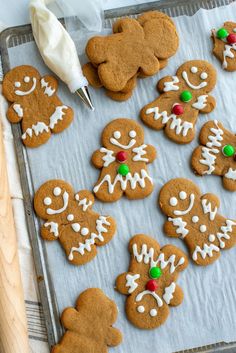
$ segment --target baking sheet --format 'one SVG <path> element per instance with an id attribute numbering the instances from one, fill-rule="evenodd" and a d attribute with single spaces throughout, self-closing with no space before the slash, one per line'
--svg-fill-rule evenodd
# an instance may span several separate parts
<path id="1" fill-rule="evenodd" d="M 143 125 L 145 132 L 145 141 L 156 146 L 158 153 L 158 159 L 148 167 L 156 188 L 150 197 L 140 201 L 129 201 L 124 198 L 113 204 L 103 204 L 97 201 L 94 209 L 103 214 L 109 214 L 116 218 L 118 226 L 117 234 L 109 244 L 99 249 L 97 257 L 91 262 L 81 267 L 76 267 L 69 264 L 58 242 L 46 243 L 48 264 L 60 312 L 66 307 L 74 304 L 78 294 L 86 288 L 98 286 L 117 303 L 120 313 L 116 326 L 120 328 L 124 335 L 124 342 L 113 351 L 129 353 L 131 352 L 142 353 L 148 348 L 158 353 L 167 353 L 224 341 L 228 342 L 236 340 L 236 288 L 235 284 L 236 276 L 234 269 L 236 258 L 236 249 L 222 252 L 222 257 L 213 265 L 206 268 L 197 267 L 191 264 L 180 276 L 178 282 L 185 292 L 185 299 L 182 305 L 172 309 L 167 323 L 158 329 L 150 331 L 141 331 L 130 324 L 126 318 L 124 311 L 125 296 L 115 292 L 113 286 L 117 275 L 127 270 L 129 262 L 129 256 L 127 248 L 129 239 L 136 233 L 144 233 L 155 237 L 161 245 L 172 243 L 186 250 L 181 240 L 168 238 L 163 234 L 162 229 L 165 218 L 160 212 L 156 205 L 157 196 L 161 186 L 171 178 L 178 177 L 187 177 L 196 182 L 204 193 L 215 192 L 221 199 L 220 213 L 230 218 L 236 218 L 236 213 L 234 207 L 236 195 L 222 189 L 220 177 L 211 177 L 197 178 L 192 172 L 189 166 L 189 161 L 192 151 L 197 143 L 197 139 L 189 145 L 177 146 L 165 137 L 163 133 L 152 130 Z M 223 72 L 218 61 L 211 54 L 210 28 L 221 27 L 225 20 L 236 20 L 236 3 L 226 7 L 212 10 L 201 10 L 193 17 L 182 16 L 175 19 L 180 37 L 180 47 L 178 53 L 170 60 L 169 65 L 156 76 L 144 80 L 140 80 L 132 98 L 128 102 L 119 103 L 109 100 L 102 90 L 90 90 L 97 111 L 91 112 L 82 105 L 77 97 L 70 94 L 64 85 L 60 83 L 59 93 L 64 103 L 72 106 L 75 111 L 75 119 L 72 125 L 61 134 L 53 136 L 46 145 L 34 150 L 27 150 L 28 161 L 35 190 L 48 179 L 61 178 L 71 183 L 77 191 L 84 188 L 91 189 L 100 172 L 90 164 L 90 158 L 94 150 L 100 147 L 100 135 L 105 125 L 110 121 L 118 117 L 128 117 L 140 121 L 138 117 L 140 109 L 157 96 L 156 83 L 160 78 L 168 74 L 173 75 L 180 64 L 189 59 L 205 59 L 211 61 L 218 70 L 218 84 L 213 94 L 217 100 L 217 109 L 209 115 L 200 115 L 196 129 L 197 135 L 201 127 L 208 119 L 219 119 L 231 130 L 236 131 L 236 114 L 234 103 L 236 73 Z M 9 49 L 11 67 L 22 64 L 31 64 L 38 68 L 43 76 L 49 71 L 43 64 L 33 42 Z"/>

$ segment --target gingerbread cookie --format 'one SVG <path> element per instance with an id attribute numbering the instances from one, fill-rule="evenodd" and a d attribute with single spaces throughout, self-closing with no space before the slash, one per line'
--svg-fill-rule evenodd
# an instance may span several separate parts
<path id="1" fill-rule="evenodd" d="M 147 164 L 153 162 L 156 157 L 156 151 L 153 146 L 144 144 L 144 133 L 142 128 L 136 121 L 129 119 L 116 119 L 108 124 L 103 131 L 102 136 L 102 146 L 99 150 L 95 151 L 92 157 L 92 161 L 96 168 L 101 169 L 100 176 L 93 190 L 97 198 L 103 201 L 108 202 L 117 201 L 124 194 L 130 199 L 137 199 L 146 197 L 153 191 L 153 182 L 147 171 Z"/>
<path id="2" fill-rule="evenodd" d="M 69 107 L 63 104 L 57 95 L 58 83 L 54 77 L 48 75 L 43 77 L 40 74 L 35 68 L 31 66 L 24 65 L 16 67 L 8 72 L 4 77 L 3 84 L 3 94 L 8 101 L 12 103 L 7 112 L 7 116 L 10 122 L 15 123 L 21 122 L 23 134 L 22 139 L 24 144 L 29 147 L 37 147 L 45 143 L 50 137 L 52 133 L 59 133 L 69 126 L 73 119 L 73 110 Z"/>
<path id="3" fill-rule="evenodd" d="M 222 67 L 224 70 L 231 71 L 235 71 L 236 69 L 236 58 L 235 54 L 236 48 L 236 23 L 232 22 L 225 22 L 224 27 L 217 30 L 218 31 L 212 30 L 212 35 L 211 35 L 213 42 L 214 47 L 213 48 L 213 53 L 217 59 L 218 58 L 222 63 Z"/>
<path id="4" fill-rule="evenodd" d="M 166 15 L 156 11 L 152 11 L 140 16 L 136 19 L 126 18 L 117 20 L 113 26 L 113 34 L 103 37 L 99 36 L 91 38 L 88 42 L 86 48 L 87 55 L 91 63 L 96 66 L 99 78 L 103 86 L 108 90 L 118 92 L 124 89 L 128 81 L 132 78 L 139 72 L 146 76 L 154 75 L 159 71 L 160 67 L 159 59 L 165 60 L 174 55 L 177 50 L 179 42 L 175 26 L 171 19 Z"/>
<path id="5" fill-rule="evenodd" d="M 205 124 L 203 126 L 200 132 L 200 145 L 193 151 L 191 162 L 194 172 L 199 175 L 206 175 L 215 174 L 223 177 L 223 186 L 230 191 L 236 191 L 236 135 L 225 129 L 223 125 L 216 120 L 213 121 L 209 121 Z"/>
<path id="6" fill-rule="evenodd" d="M 108 243 L 114 235 L 116 228 L 115 220 L 109 216 L 100 215 L 91 209 L 94 202 L 94 196 L 87 190 L 82 190 L 75 194 L 71 185 L 61 180 L 50 180 L 41 186 L 36 193 L 34 199 L 34 207 L 36 212 L 39 217 L 46 221 L 41 228 L 41 236 L 46 240 L 59 240 L 66 253 L 69 261 L 76 265 L 82 265 L 92 260 L 97 255 L 97 246 L 102 246 Z"/>
<path id="7" fill-rule="evenodd" d="M 120 331 L 112 326 L 117 319 L 118 311 L 115 302 L 110 299 L 98 288 L 90 288 L 81 293 L 77 300 L 75 309 L 71 307 L 64 310 L 61 317 L 61 321 L 66 330 L 59 344 L 58 344 L 52 348 L 51 353 L 96 353 L 94 352 L 104 353 L 108 353 L 108 347 L 114 347 L 119 345 L 122 340 L 122 335 Z"/>
<path id="8" fill-rule="evenodd" d="M 126 303 L 126 313 L 129 320 L 136 326 L 142 329 L 153 329 L 163 324 L 166 320 L 169 314 L 169 306 L 175 306 L 180 305 L 183 299 L 183 294 L 182 290 L 176 283 L 179 273 L 187 267 L 188 263 L 187 256 L 181 250 L 174 246 L 170 245 L 165 245 L 162 249 L 156 240 L 146 235 L 141 234 L 133 237 L 129 243 L 130 260 L 129 271 L 118 276 L 116 283 L 116 287 L 119 292 L 128 296 Z"/>
<path id="9" fill-rule="evenodd" d="M 178 178 L 171 180 L 162 187 L 159 196 L 159 201 L 160 207 L 163 213 L 168 216 L 168 220 L 164 223 L 164 229 L 166 234 L 171 237 L 179 237 L 184 240 L 189 249 L 190 254 L 194 262 L 198 265 L 209 265 L 219 258 L 221 250 L 232 248 L 236 243 L 236 221 L 230 220 L 222 216 L 217 213 L 220 203 L 219 199 L 215 195 L 210 193 L 202 195 L 198 187 L 192 181 L 187 179 Z"/>
<path id="10" fill-rule="evenodd" d="M 208 94 L 214 87 L 216 83 L 216 72 L 213 66 L 206 61 L 198 60 L 189 61 L 180 66 L 177 71 L 175 76 L 168 76 L 161 79 L 158 83 L 157 87 L 161 95 L 155 100 L 144 107 L 141 111 L 141 118 L 146 125 L 156 130 L 164 129 L 165 135 L 175 142 L 183 144 L 191 142 L 194 138 L 195 132 L 195 126 L 199 113 L 210 113 L 214 108 L 216 103 L 214 98 Z"/>

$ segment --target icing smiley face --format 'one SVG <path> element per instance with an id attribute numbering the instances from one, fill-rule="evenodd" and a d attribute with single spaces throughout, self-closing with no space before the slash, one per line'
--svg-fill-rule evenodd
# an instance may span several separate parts
<path id="1" fill-rule="evenodd" d="M 125 145 L 118 141 L 121 140 L 122 140 L 122 133 L 118 130 L 117 130 L 113 133 L 113 137 L 110 138 L 110 142 L 114 145 L 126 150 L 126 149 L 130 149 L 132 147 L 136 144 L 136 140 L 135 138 L 137 134 L 135 130 L 130 130 L 128 134 L 128 135 L 130 138 L 129 143 Z"/>
<path id="2" fill-rule="evenodd" d="M 184 191 L 180 191 L 178 195 L 178 198 L 174 196 L 173 195 L 170 199 L 170 205 L 176 208 L 175 209 L 173 212 L 176 215 L 183 215 L 188 213 L 192 210 L 194 203 L 195 197 L 194 193 L 192 193 L 189 195 L 189 201 L 188 205 L 186 209 L 176 209 L 178 208 L 177 204 L 180 207 L 182 207 L 182 201 L 188 199 L 188 196 L 186 192 Z M 184 203 L 186 203 L 185 201 Z"/>
<path id="3" fill-rule="evenodd" d="M 24 84 L 25 87 L 27 83 L 28 84 L 32 86 L 27 88 L 29 89 L 25 90 L 24 90 L 19 89 L 23 86 L 20 81 L 16 81 L 14 84 L 15 88 L 15 94 L 19 96 L 25 96 L 30 94 L 35 90 L 37 83 L 37 79 L 34 77 L 32 77 L 32 79 L 28 76 L 24 76 L 23 80 Z"/>

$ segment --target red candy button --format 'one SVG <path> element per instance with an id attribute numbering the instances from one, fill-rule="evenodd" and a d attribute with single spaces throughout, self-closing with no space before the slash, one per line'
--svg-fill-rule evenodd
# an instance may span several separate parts
<path id="1" fill-rule="evenodd" d="M 176 115 L 180 115 L 184 113 L 184 109 L 182 105 L 178 104 L 175 104 L 172 109 L 172 113 Z"/>
<path id="2" fill-rule="evenodd" d="M 231 35 L 230 33 L 227 37 L 227 41 L 229 44 L 233 44 L 236 43 L 236 34 L 231 33 Z"/>
<path id="3" fill-rule="evenodd" d="M 154 279 L 150 280 L 149 280 L 146 285 L 146 289 L 153 292 L 156 290 L 158 286 L 157 283 Z"/>
<path id="4" fill-rule="evenodd" d="M 116 156 L 116 159 L 121 163 L 126 161 L 127 159 L 127 153 L 124 151 L 119 151 Z"/>

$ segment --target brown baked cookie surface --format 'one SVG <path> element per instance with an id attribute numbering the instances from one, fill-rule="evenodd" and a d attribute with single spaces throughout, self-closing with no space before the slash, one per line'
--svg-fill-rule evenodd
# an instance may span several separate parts
<path id="1" fill-rule="evenodd" d="M 61 321 L 66 330 L 59 344 L 58 344 L 52 348 L 51 353 L 108 353 L 108 347 L 114 347 L 119 345 L 122 340 L 122 335 L 120 331 L 112 326 L 117 319 L 118 311 L 115 302 L 110 299 L 98 288 L 90 288 L 81 293 L 77 300 L 76 306 L 75 308 L 71 307 L 64 310 L 61 317 Z"/>
<path id="2" fill-rule="evenodd" d="M 157 84 L 157 88 L 161 95 L 152 102 L 143 107 L 140 113 L 141 118 L 144 123 L 155 130 L 159 130 L 163 129 L 168 138 L 177 143 L 183 144 L 191 142 L 194 138 L 195 134 L 195 125 L 197 121 L 199 113 L 210 113 L 214 108 L 216 104 L 215 99 L 208 94 L 213 90 L 216 83 L 216 70 L 209 62 L 201 60 L 193 60 L 185 63 L 178 68 L 175 76 L 168 76 L 161 79 Z"/>
<path id="3" fill-rule="evenodd" d="M 213 121 L 209 121 L 203 125 L 199 135 L 200 145 L 193 151 L 191 162 L 194 172 L 199 175 L 207 175 L 214 174 L 223 177 L 223 186 L 230 191 L 236 191 L 236 136 L 230 131 L 224 128 L 224 126 L 219 121 L 215 120 Z"/>
<path id="4" fill-rule="evenodd" d="M 235 54 L 236 48 L 236 23 L 234 22 L 228 21 L 224 23 L 223 27 L 217 30 L 212 30 L 212 35 L 211 35 L 213 43 L 213 54 L 221 61 L 223 69 L 229 71 L 235 71 L 236 69 L 236 58 Z"/>
<path id="5" fill-rule="evenodd" d="M 181 250 L 174 246 L 170 245 L 165 245 L 162 249 L 156 240 L 146 235 L 140 234 L 135 236 L 129 241 L 130 262 L 128 272 L 119 275 L 116 280 L 116 288 L 119 292 L 128 296 L 126 302 L 126 313 L 129 320 L 136 326 L 142 329 L 153 329 L 158 327 L 165 322 L 169 314 L 169 306 L 175 306 L 180 305 L 183 299 L 183 291 L 176 283 L 179 273 L 187 267 L 188 263 L 187 256 Z"/>
<path id="6" fill-rule="evenodd" d="M 161 190 L 159 196 L 159 204 L 162 211 L 168 218 L 164 225 L 164 230 L 167 235 L 171 237 L 178 237 L 184 240 L 189 249 L 190 255 L 195 264 L 207 266 L 219 258 L 221 250 L 228 249 L 236 245 L 236 221 L 228 219 L 218 214 L 218 209 L 220 205 L 220 201 L 216 195 L 209 193 L 202 195 L 198 187 L 189 179 L 178 178 L 171 180 L 164 185 Z"/>
<path id="7" fill-rule="evenodd" d="M 94 202 L 94 197 L 90 191 L 86 190 L 81 190 L 75 194 L 71 185 L 64 181 L 60 180 L 50 180 L 42 185 L 35 194 L 34 201 L 34 207 L 37 215 L 45 221 L 41 228 L 41 235 L 44 240 L 59 240 L 66 253 L 69 261 L 76 265 L 82 265 L 92 260 L 97 254 L 97 246 L 102 246 L 108 243 L 112 238 L 116 230 L 116 225 L 115 221 L 112 217 L 100 215 L 91 209 Z"/>
<path id="8" fill-rule="evenodd" d="M 108 124 L 103 131 L 102 136 L 102 147 L 93 153 L 92 158 L 92 162 L 96 168 L 101 169 L 99 178 L 93 190 L 97 198 L 105 202 L 110 202 L 117 201 L 124 194 L 130 199 L 139 199 L 148 196 L 153 190 L 153 183 L 152 179 L 149 175 L 147 168 L 147 164 L 153 162 L 156 157 L 156 149 L 151 145 L 144 144 L 144 132 L 141 126 L 135 120 L 124 119 L 115 119 Z"/>
<path id="9" fill-rule="evenodd" d="M 37 147 L 45 143 L 50 137 L 52 133 L 60 133 L 69 126 L 73 119 L 73 109 L 63 104 L 57 95 L 58 83 L 54 77 L 48 75 L 43 77 L 40 74 L 35 68 L 31 66 L 24 65 L 16 67 L 11 70 L 4 76 L 3 85 L 3 94 L 8 101 L 12 103 L 7 112 L 7 116 L 10 122 L 17 123 L 21 121 L 22 131 L 23 131 L 22 138 L 23 143 L 29 147 Z"/>

